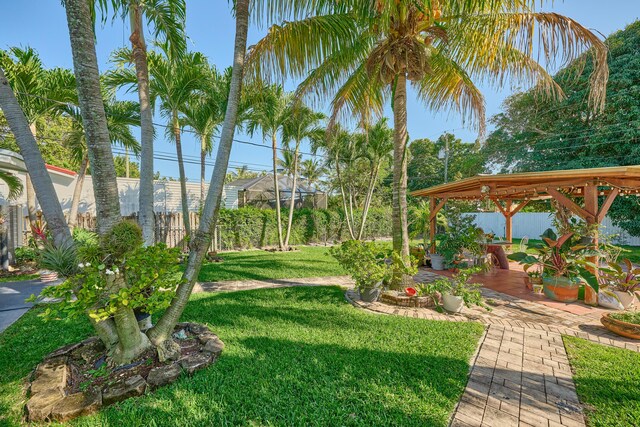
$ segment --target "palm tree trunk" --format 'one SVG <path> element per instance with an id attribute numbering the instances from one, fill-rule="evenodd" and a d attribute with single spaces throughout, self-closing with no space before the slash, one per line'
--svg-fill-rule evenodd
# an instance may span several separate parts
<path id="1" fill-rule="evenodd" d="M 26 118 L 5 76 L 4 71 L 0 67 L 0 106 L 19 147 L 39 201 L 49 228 L 54 238 L 54 243 L 58 246 L 70 241 L 71 237 L 61 206 L 36 141 L 32 133 Z"/>
<path id="2" fill-rule="evenodd" d="M 392 227 L 393 241 L 393 249 L 405 260 L 409 260 L 409 243 L 407 217 L 407 202 L 406 198 L 407 180 L 407 142 L 408 138 L 407 125 L 406 92 L 406 75 L 400 74 L 397 78 L 393 101 L 394 127 L 394 156 L 393 179 L 392 197 L 393 209 Z"/>
<path id="3" fill-rule="evenodd" d="M 279 185 L 277 171 L 277 143 L 276 136 L 275 132 L 272 136 L 272 152 L 273 174 L 275 201 L 276 215 L 277 223 L 278 239 L 279 249 L 284 251 L 284 245 L 282 233 L 282 228 L 280 198 Z"/>
<path id="4" fill-rule="evenodd" d="M 297 186 L 297 179 L 298 157 L 299 153 L 300 141 L 296 141 L 296 146 L 294 155 L 293 176 L 292 180 L 291 197 L 286 234 L 284 244 L 285 247 L 288 248 L 292 225 L 293 218 L 293 214 L 295 207 L 295 197 Z"/>
<path id="5" fill-rule="evenodd" d="M 157 345 L 170 337 L 174 327 L 183 312 L 195 284 L 204 257 L 211 241 L 211 234 L 217 220 L 235 130 L 243 77 L 246 49 L 249 13 L 249 0 L 236 0 L 235 6 L 236 26 L 236 31 L 234 51 L 234 60 L 228 101 L 216 157 L 216 162 L 213 170 L 205 204 L 198 230 L 190 244 L 191 249 L 184 275 L 185 280 L 178 288 L 175 296 L 171 304 L 154 327 L 149 330 L 147 334 L 153 343 Z"/>
<path id="6" fill-rule="evenodd" d="M 185 229 L 185 237 L 189 237 L 191 234 L 188 199 L 186 184 L 186 179 L 181 144 L 181 134 L 177 114 L 174 114 L 173 123 L 173 127 L 179 171 L 179 175 L 181 194 L 181 202 L 183 222 Z"/>
<path id="7" fill-rule="evenodd" d="M 201 166 L 200 175 L 200 210 L 201 212 L 204 204 L 205 194 L 205 183 L 206 167 L 205 163 L 206 159 L 206 150 L 207 140 L 205 136 L 201 136 L 201 151 L 200 168 Z"/>
<path id="8" fill-rule="evenodd" d="M 373 193 L 378 174 L 379 168 L 379 162 L 372 169 L 365 198 L 360 226 L 358 234 L 358 240 L 361 240 L 363 238 L 364 230 Z"/>
<path id="9" fill-rule="evenodd" d="M 139 196 L 139 213 L 138 220 L 142 229 L 144 244 L 148 246 L 155 244 L 154 193 L 154 164 L 153 157 L 154 143 L 153 114 L 150 101 L 149 86 L 149 76 L 147 60 L 147 52 L 142 23 L 142 12 L 137 1 L 131 1 L 129 12 L 130 21 L 132 32 L 130 36 L 130 40 L 132 47 L 132 55 L 135 66 L 137 79 L 141 121 L 140 187 Z"/>
<path id="10" fill-rule="evenodd" d="M 29 222 L 31 226 L 35 226 L 37 218 L 36 201 L 36 197 L 32 182 L 29 174 L 27 173 L 25 178 L 26 182 L 25 190 L 26 194 L 26 199 L 28 216 Z M 30 123 L 29 127 L 34 138 L 37 143 L 37 129 L 35 123 Z"/>
<path id="11" fill-rule="evenodd" d="M 347 201 L 343 183 L 341 177 L 340 168 L 338 159 L 336 159 L 336 171 L 338 182 L 340 188 L 341 196 L 345 218 L 347 226 L 351 239 L 355 239 L 354 229 L 351 223 L 348 211 L 347 205 Z"/>
<path id="12" fill-rule="evenodd" d="M 77 220 L 79 204 L 88 165 L 89 160 L 87 155 L 85 155 L 82 161 L 75 185 L 73 194 L 71 207 L 69 213 L 68 222 L 69 228 L 74 228 L 77 224 Z"/>
<path id="13" fill-rule="evenodd" d="M 99 233 L 103 235 L 121 220 L 119 197 L 116 175 L 103 100 L 100 88 L 100 79 L 95 48 L 95 37 L 89 3 L 84 0 L 66 0 L 65 5 L 80 107 L 87 144 L 89 160 L 91 165 Z M 115 360 L 119 363 L 125 363 L 146 351 L 149 346 L 149 341 L 139 329 L 132 309 L 122 305 L 114 314 L 113 326 L 110 322 L 98 322 L 103 327 L 115 328 L 119 341 Z M 101 336 L 105 335 L 103 330 Z"/>

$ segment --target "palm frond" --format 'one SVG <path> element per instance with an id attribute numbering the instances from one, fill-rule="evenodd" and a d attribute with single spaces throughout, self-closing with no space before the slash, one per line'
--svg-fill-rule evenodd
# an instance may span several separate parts
<path id="1" fill-rule="evenodd" d="M 9 191 L 7 198 L 7 200 L 14 200 L 22 194 L 23 189 L 23 185 L 21 180 L 17 176 L 10 172 L 4 170 L 0 170 L 0 180 L 4 182 L 7 186 Z"/>

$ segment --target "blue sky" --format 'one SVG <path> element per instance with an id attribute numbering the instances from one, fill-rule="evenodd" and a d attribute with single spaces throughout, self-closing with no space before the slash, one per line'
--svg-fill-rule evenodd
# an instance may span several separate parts
<path id="1" fill-rule="evenodd" d="M 71 67 L 72 63 L 64 10 L 59 0 L 25 0 L 13 1 L 3 0 L 3 12 L 0 16 L 0 48 L 15 46 L 31 46 L 38 51 L 47 67 Z M 231 64 L 234 33 L 234 23 L 228 2 L 217 0 L 187 0 L 187 30 L 190 40 L 190 49 L 204 52 L 211 62 L 221 69 Z M 606 35 L 623 28 L 640 17 L 640 0 L 568 0 L 548 3 L 542 10 L 556 12 L 569 16 L 589 28 Z M 408 126 L 411 138 L 436 138 L 444 131 L 451 131 L 466 141 L 473 141 L 476 137 L 474 132 L 465 128 L 457 114 L 432 114 L 410 96 L 408 108 Z M 107 70 L 110 52 L 124 45 L 128 46 L 128 25 L 117 19 L 99 30 L 97 36 L 97 50 L 101 71 Z M 231 157 L 231 168 L 245 163 L 253 170 L 269 170 L 270 152 L 266 143 L 265 148 L 235 143 Z M 515 90 L 522 89 L 517 86 L 497 90 L 488 86 L 480 85 L 486 100 L 488 117 L 499 112 L 502 101 Z M 167 160 L 156 160 L 156 167 L 163 175 L 178 177 L 176 161 Z M 198 142 L 187 132 L 183 145 L 185 156 L 199 157 Z M 158 128 L 156 152 L 175 154 L 174 146 L 164 139 L 163 128 Z M 251 27 L 249 37 L 249 45 L 255 43 L 266 33 L 266 29 Z M 199 178 L 199 167 L 189 164 L 186 169 L 188 179 L 196 182 Z M 236 139 L 261 143 L 260 137 L 251 138 L 241 132 Z M 158 114 L 153 121 L 162 122 Z M 209 165 L 207 173 L 212 169 Z"/>

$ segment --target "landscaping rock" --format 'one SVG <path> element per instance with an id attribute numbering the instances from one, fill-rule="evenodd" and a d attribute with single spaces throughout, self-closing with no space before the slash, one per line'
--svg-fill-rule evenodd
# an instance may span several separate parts
<path id="1" fill-rule="evenodd" d="M 58 388 L 53 388 L 55 389 L 46 390 L 33 395 L 29 400 L 26 406 L 27 415 L 29 420 L 32 422 L 37 422 L 44 421 L 48 419 L 55 404 L 61 401 L 64 397 L 63 391 Z"/>
<path id="2" fill-rule="evenodd" d="M 163 363 L 168 360 L 175 361 L 179 359 L 181 355 L 181 347 L 177 343 L 170 339 L 166 339 L 162 344 L 157 347 L 157 350 L 159 361 Z"/>
<path id="3" fill-rule="evenodd" d="M 68 355 L 70 352 L 76 349 L 82 345 L 83 345 L 83 341 L 78 343 L 70 344 L 60 348 L 45 356 L 44 360 L 46 360 Z"/>
<path id="4" fill-rule="evenodd" d="M 66 358 L 59 357 L 40 364 L 37 368 L 35 374 L 35 379 L 31 384 L 31 394 L 36 394 L 51 390 L 59 390 L 62 392 L 66 386 L 68 373 L 68 368 L 66 364 Z"/>
<path id="5" fill-rule="evenodd" d="M 101 341 L 96 339 L 85 343 L 81 346 L 71 352 L 71 357 L 77 360 L 81 360 L 87 363 L 92 363 L 101 357 L 105 351 L 105 347 Z"/>
<path id="6" fill-rule="evenodd" d="M 188 338 L 188 337 L 184 328 L 173 334 L 173 337 L 180 340 L 184 340 Z"/>
<path id="7" fill-rule="evenodd" d="M 209 328 L 205 325 L 196 323 L 189 323 L 189 324 L 188 328 L 190 332 L 196 335 L 199 335 L 211 332 Z"/>
<path id="8" fill-rule="evenodd" d="M 90 414 L 98 410 L 102 405 L 102 394 L 99 392 L 81 392 L 69 395 L 56 403 L 52 408 L 50 416 L 51 420 L 63 422 L 81 416 Z"/>
<path id="9" fill-rule="evenodd" d="M 212 357 L 211 353 L 205 352 L 189 356 L 180 360 L 180 364 L 185 371 L 190 375 L 194 373 L 194 372 L 207 366 L 212 362 Z"/>
<path id="10" fill-rule="evenodd" d="M 219 338 L 218 337 L 218 336 L 211 332 L 206 332 L 197 336 L 198 339 L 201 344 L 205 344 L 210 340 Z"/>
<path id="11" fill-rule="evenodd" d="M 155 388 L 160 387 L 173 382 L 181 375 L 182 371 L 181 367 L 177 363 L 173 363 L 170 365 L 157 367 L 152 369 L 149 373 L 147 379 L 147 384 L 151 387 Z"/>
<path id="12" fill-rule="evenodd" d="M 224 343 L 218 338 L 216 337 L 206 342 L 203 351 L 211 353 L 217 356 L 224 350 Z"/>
<path id="13" fill-rule="evenodd" d="M 109 387 L 103 391 L 102 398 L 103 404 L 106 406 L 126 399 L 132 397 L 142 395 L 146 388 L 146 383 L 143 377 L 139 375 L 135 375 L 124 380 Z"/>

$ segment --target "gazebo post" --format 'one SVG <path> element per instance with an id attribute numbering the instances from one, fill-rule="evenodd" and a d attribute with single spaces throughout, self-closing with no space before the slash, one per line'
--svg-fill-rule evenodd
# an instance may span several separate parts
<path id="1" fill-rule="evenodd" d="M 437 223 L 436 218 L 437 214 L 436 209 L 436 197 L 430 197 L 430 218 L 429 222 L 430 234 L 430 253 L 435 253 L 436 241 L 435 243 L 436 225 Z"/>
<path id="2" fill-rule="evenodd" d="M 508 242 L 512 243 L 512 227 L 513 223 L 512 218 L 513 217 L 512 212 L 512 200 L 506 200 L 505 205 L 505 209 L 503 213 L 505 217 L 505 238 Z"/>
<path id="3" fill-rule="evenodd" d="M 585 209 L 589 214 L 585 219 L 588 225 L 591 226 L 595 225 L 593 235 L 593 243 L 597 248 L 598 244 L 599 224 L 600 222 L 598 212 L 598 185 L 596 181 L 591 184 L 593 185 L 585 184 L 584 191 L 584 203 Z M 589 286 L 585 286 L 585 304 L 596 306 L 598 305 L 598 294 Z M 587 259 L 597 266 L 600 258 L 596 255 Z M 588 269 L 595 275 L 597 280 L 599 274 L 597 267 Z"/>

